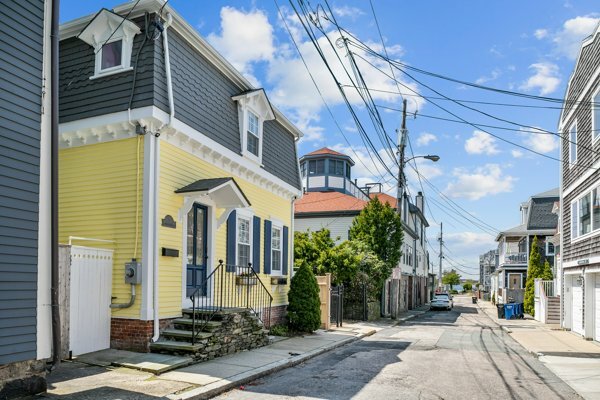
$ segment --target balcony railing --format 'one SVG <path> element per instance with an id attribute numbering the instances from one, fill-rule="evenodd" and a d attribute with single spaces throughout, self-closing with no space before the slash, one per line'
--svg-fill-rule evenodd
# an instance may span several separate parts
<path id="1" fill-rule="evenodd" d="M 528 260 L 528 256 L 526 252 L 519 252 L 515 253 L 509 253 L 501 254 L 499 258 L 499 262 L 500 266 L 505 265 L 518 265 L 527 264 Z"/>

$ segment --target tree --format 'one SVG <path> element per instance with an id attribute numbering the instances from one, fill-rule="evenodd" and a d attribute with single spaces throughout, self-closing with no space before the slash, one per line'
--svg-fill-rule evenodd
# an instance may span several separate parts
<path id="1" fill-rule="evenodd" d="M 318 329 L 321 325 L 320 304 L 319 289 L 317 281 L 311 269 L 308 264 L 303 263 L 296 272 L 291 281 L 290 289 L 288 295 L 289 304 L 287 309 L 290 325 L 295 329 L 301 332 L 312 332 Z"/>
<path id="2" fill-rule="evenodd" d="M 350 237 L 354 240 L 362 241 L 379 259 L 392 268 L 396 267 L 401 257 L 401 249 L 403 237 L 401 218 L 388 203 L 382 204 L 376 196 L 367 205 L 353 221 L 350 231 Z"/>
<path id="3" fill-rule="evenodd" d="M 451 286 L 460 284 L 461 275 L 457 273 L 453 268 L 451 271 L 445 271 L 442 278 L 442 283 Z"/>
<path id="4" fill-rule="evenodd" d="M 304 262 L 311 267 L 315 273 L 317 272 L 319 259 L 322 258 L 322 253 L 327 252 L 335 246 L 335 242 L 330 238 L 330 231 L 326 229 L 324 229 L 314 232 L 294 232 L 294 268 L 298 269 Z"/>
<path id="5" fill-rule="evenodd" d="M 553 280 L 554 278 L 552 268 L 547 260 L 546 260 L 544 264 L 543 271 L 541 277 L 541 279 L 546 280 Z"/>
<path id="6" fill-rule="evenodd" d="M 357 273 L 360 263 L 362 259 L 362 255 L 350 241 L 346 241 L 333 248 L 322 251 L 317 263 L 317 274 L 332 273 L 332 282 L 336 285 L 344 284 L 354 279 Z"/>
<path id="7" fill-rule="evenodd" d="M 541 277 L 543 273 L 543 266 L 541 258 L 541 254 L 538 242 L 537 236 L 534 236 L 529 257 L 525 292 L 524 297 L 524 311 L 534 317 L 535 308 L 534 301 L 535 293 L 534 280 Z"/>
<path id="8" fill-rule="evenodd" d="M 471 291 L 473 286 L 472 283 L 468 282 L 465 282 L 463 285 L 464 292 L 465 291 Z"/>

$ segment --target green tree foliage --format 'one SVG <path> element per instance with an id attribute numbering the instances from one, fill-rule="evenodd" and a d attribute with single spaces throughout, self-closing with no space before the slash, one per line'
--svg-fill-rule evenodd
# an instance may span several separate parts
<path id="1" fill-rule="evenodd" d="M 308 264 L 316 273 L 319 260 L 323 257 L 322 253 L 327 252 L 335 246 L 335 242 L 330 237 L 330 230 L 325 229 L 315 232 L 294 232 L 294 268 L 297 269 L 304 263 Z"/>
<path id="2" fill-rule="evenodd" d="M 554 278 L 552 268 L 547 260 L 546 260 L 544 264 L 543 271 L 541 277 L 541 279 L 546 280 L 553 280 Z"/>
<path id="3" fill-rule="evenodd" d="M 471 291 L 473 287 L 472 283 L 468 282 L 465 282 L 463 285 L 464 292 L 465 291 Z"/>
<path id="4" fill-rule="evenodd" d="M 361 212 L 353 221 L 350 231 L 350 237 L 354 240 L 362 241 L 378 258 L 393 269 L 398 263 L 401 256 L 401 248 L 403 237 L 401 219 L 394 209 L 387 203 L 382 204 L 376 196 Z"/>
<path id="5" fill-rule="evenodd" d="M 524 311 L 530 315 L 534 316 L 535 307 L 534 302 L 535 293 L 534 280 L 541 277 L 543 273 L 543 266 L 537 236 L 535 236 L 532 243 L 529 259 L 524 300 Z"/>
<path id="6" fill-rule="evenodd" d="M 447 285 L 451 285 L 451 286 L 460 284 L 461 275 L 456 272 L 456 270 L 452 269 L 452 270 L 444 272 L 442 278 L 442 283 Z"/>
<path id="7" fill-rule="evenodd" d="M 317 263 L 317 274 L 332 273 L 332 283 L 336 285 L 343 284 L 354 279 L 358 271 L 363 255 L 356 251 L 356 247 L 351 241 L 346 241 L 333 248 L 322 251 Z"/>
<path id="8" fill-rule="evenodd" d="M 317 281 L 311 268 L 305 262 L 298 269 L 292 279 L 288 296 L 289 305 L 287 309 L 289 322 L 293 329 L 302 332 L 312 332 L 316 330 L 320 327 L 320 306 L 319 289 Z"/>

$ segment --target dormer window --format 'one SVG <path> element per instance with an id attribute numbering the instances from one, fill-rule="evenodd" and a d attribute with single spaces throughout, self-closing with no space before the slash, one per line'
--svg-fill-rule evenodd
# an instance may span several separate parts
<path id="1" fill-rule="evenodd" d="M 232 97 L 233 100 L 238 102 L 238 108 L 241 151 L 242 155 L 250 160 L 262 165 L 263 129 L 265 121 L 276 119 L 274 113 L 263 89 L 254 89 Z"/>
<path id="2" fill-rule="evenodd" d="M 259 121 L 259 117 L 252 112 L 248 111 L 248 118 L 247 140 L 247 150 L 251 153 L 257 157 L 259 156 L 260 140 Z"/>
<path id="3" fill-rule="evenodd" d="M 89 79 L 93 79 L 132 70 L 131 63 L 131 56 L 134 36 L 141 32 L 140 28 L 132 21 L 125 19 L 121 16 L 106 9 L 102 9 L 82 31 L 78 37 L 85 42 L 92 46 L 95 56 L 95 74 Z"/>

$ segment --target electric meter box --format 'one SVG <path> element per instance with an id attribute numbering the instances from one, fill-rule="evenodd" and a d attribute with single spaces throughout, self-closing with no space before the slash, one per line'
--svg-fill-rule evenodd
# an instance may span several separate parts
<path id="1" fill-rule="evenodd" d="M 142 264 L 136 261 L 133 261 L 125 263 L 125 283 L 134 284 L 141 284 L 141 278 Z"/>

